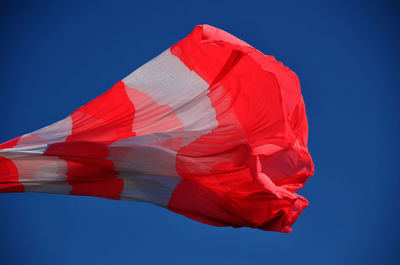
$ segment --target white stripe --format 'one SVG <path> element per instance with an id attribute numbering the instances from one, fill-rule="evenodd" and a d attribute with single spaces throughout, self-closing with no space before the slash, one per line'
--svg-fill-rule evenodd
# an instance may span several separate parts
<path id="1" fill-rule="evenodd" d="M 135 71 L 123 80 L 126 86 L 128 96 L 135 94 L 129 92 L 129 89 L 137 90 L 147 95 L 158 104 L 170 107 L 171 113 L 165 113 L 165 117 L 174 113 L 182 123 L 183 128 L 176 128 L 172 126 L 166 131 L 158 132 L 156 123 L 148 125 L 155 128 L 147 130 L 149 134 L 142 135 L 119 140 L 109 146 L 110 155 L 108 159 L 114 162 L 115 171 L 120 172 L 118 177 L 124 180 L 124 187 L 120 199 L 144 200 L 167 208 L 169 199 L 181 179 L 176 170 L 176 155 L 179 149 L 205 134 L 209 133 L 218 126 L 215 110 L 208 95 L 209 84 L 191 70 L 177 57 L 168 50 L 164 52 Z M 134 121 L 141 119 L 141 113 L 148 113 L 144 110 L 136 109 Z M 135 105 L 135 98 L 132 95 L 131 102 Z M 146 104 L 136 104 L 138 106 L 145 108 Z"/>
<path id="2" fill-rule="evenodd" d="M 126 86 L 140 91 L 146 94 L 159 104 L 171 107 L 183 124 L 185 131 L 201 131 L 205 130 L 209 132 L 218 125 L 215 111 L 208 96 L 207 97 L 209 84 L 194 72 L 189 69 L 179 58 L 173 55 L 168 48 L 167 50 L 126 77 L 123 81 Z M 131 99 L 134 105 L 135 105 L 134 99 Z"/>
<path id="3" fill-rule="evenodd" d="M 120 199 L 127 200 L 144 201 L 153 203 L 160 206 L 167 207 L 171 195 L 176 186 L 181 180 L 176 171 L 176 151 L 155 144 L 171 137 L 166 134 L 150 134 L 122 139 L 112 144 L 108 148 L 110 154 L 107 159 L 113 161 L 114 165 L 114 171 L 118 173 L 118 178 L 123 179 L 123 190 L 120 195 Z"/>
<path id="4" fill-rule="evenodd" d="M 134 174 L 162 175 L 165 176 L 178 176 L 175 166 L 176 162 L 176 150 L 172 150 L 161 146 L 158 143 L 171 137 L 166 134 L 149 134 L 151 135 L 146 135 L 127 138 L 116 141 L 107 148 L 110 154 L 107 159 L 113 161 L 115 170 L 121 172 L 128 172 Z"/>
<path id="5" fill-rule="evenodd" d="M 72 125 L 72 119 L 69 115 L 68 117 L 31 133 L 23 135 L 19 140 L 16 146 L 32 145 L 37 144 L 44 144 L 42 143 L 49 144 L 56 143 L 65 141 L 67 137 L 71 135 L 73 123 Z"/>
<path id="6" fill-rule="evenodd" d="M 129 200 L 149 202 L 163 207 L 167 207 L 171 196 L 172 192 L 179 183 L 181 178 L 168 177 L 162 176 L 157 176 L 141 175 L 132 176 L 124 174 L 120 174 L 120 176 L 124 182 L 123 186 L 123 190 L 120 196 L 121 200 Z"/>
<path id="7" fill-rule="evenodd" d="M 70 184 L 66 181 L 67 177 L 66 173 L 68 169 L 66 161 L 54 156 L 45 156 L 44 154 L 49 146 L 54 143 L 64 142 L 69 135 L 71 135 L 72 129 L 72 119 L 69 115 L 67 118 L 28 134 L 22 136 L 15 147 L 6 149 L 0 150 L 2 156 L 9 158 L 17 168 L 19 176 L 18 181 L 22 183 L 26 192 L 34 192 L 57 193 L 68 194 L 72 189 Z"/>
<path id="8" fill-rule="evenodd" d="M 8 148 L 2 149 L 1 148 L 0 153 L 5 153 L 1 156 L 6 156 L 10 158 L 16 157 L 25 156 L 28 154 L 37 155 L 42 155 L 47 150 L 48 146 L 48 144 L 38 144 L 36 145 L 27 146 Z"/>
<path id="9" fill-rule="evenodd" d="M 47 193 L 66 194 L 70 194 L 71 189 L 72 191 L 72 187 L 68 182 L 62 181 L 46 181 L 48 182 L 40 181 L 35 181 L 31 182 L 22 182 L 24 189 L 25 192 L 30 192 Z"/>
<path id="10" fill-rule="evenodd" d="M 40 153 L 33 154 L 28 152 L 8 152 L 1 155 L 6 157 L 12 161 L 18 171 L 18 181 L 22 183 L 26 192 L 34 192 L 57 193 L 68 194 L 71 190 L 71 185 L 66 182 L 67 177 L 66 173 L 68 169 L 66 161 L 53 156 L 45 156 Z"/>

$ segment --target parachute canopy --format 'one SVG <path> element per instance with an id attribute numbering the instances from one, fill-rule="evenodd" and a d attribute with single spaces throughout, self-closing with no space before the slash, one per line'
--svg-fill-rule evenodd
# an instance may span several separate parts
<path id="1" fill-rule="evenodd" d="M 267 56 L 230 34 L 209 25 L 196 26 L 188 36 L 114 85 L 110 90 L 77 110 L 63 120 L 0 145 L 0 192 L 40 192 L 95 196 L 106 198 L 149 202 L 204 223 L 216 226 L 250 227 L 283 232 L 288 232 L 300 213 L 308 204 L 307 200 L 295 193 L 313 173 L 314 168 L 307 146 L 307 120 L 298 78 L 293 72 L 271 56 Z"/>

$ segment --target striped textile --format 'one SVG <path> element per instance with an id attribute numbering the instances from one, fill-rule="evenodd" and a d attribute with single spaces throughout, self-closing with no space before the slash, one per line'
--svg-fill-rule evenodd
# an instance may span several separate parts
<path id="1" fill-rule="evenodd" d="M 208 25 L 196 26 L 188 36 L 114 85 L 110 90 L 75 111 L 64 119 L 39 130 L 24 135 L 0 145 L 0 192 L 39 192 L 94 196 L 106 198 L 149 202 L 204 223 L 217 226 L 249 227 L 290 233 L 291 226 L 308 203 L 306 199 L 295 193 L 314 172 L 314 166 L 307 148 L 308 127 L 304 104 L 297 76 L 287 67 L 226 32 Z"/>

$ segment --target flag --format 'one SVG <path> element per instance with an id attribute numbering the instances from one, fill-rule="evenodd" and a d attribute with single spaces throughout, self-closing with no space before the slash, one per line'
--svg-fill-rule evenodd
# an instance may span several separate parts
<path id="1" fill-rule="evenodd" d="M 208 25 L 199 25 L 189 35 L 114 85 L 111 89 L 58 122 L 0 145 L 0 192 L 37 192 L 95 196 L 105 198 L 149 202 L 201 222 L 216 226 L 249 227 L 290 233 L 292 225 L 308 203 L 306 199 L 295 193 L 314 172 L 314 166 L 307 148 L 308 125 L 298 77 L 287 67 L 226 32 Z"/>

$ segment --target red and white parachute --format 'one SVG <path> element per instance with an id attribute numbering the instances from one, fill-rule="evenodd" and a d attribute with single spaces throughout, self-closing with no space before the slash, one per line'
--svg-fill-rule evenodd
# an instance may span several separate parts
<path id="1" fill-rule="evenodd" d="M 206 25 L 197 27 L 185 38 L 117 83 L 107 92 L 78 109 L 66 118 L 51 125 L 0 145 L 0 192 L 40 192 L 95 196 L 107 198 L 149 202 L 164 207 L 198 221 L 217 226 L 249 227 L 284 232 L 288 232 L 300 213 L 308 204 L 307 200 L 295 193 L 313 173 L 314 168 L 307 146 L 307 120 L 298 78 L 293 72 L 270 56 L 266 56 L 246 43 L 219 29 Z"/>

